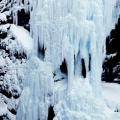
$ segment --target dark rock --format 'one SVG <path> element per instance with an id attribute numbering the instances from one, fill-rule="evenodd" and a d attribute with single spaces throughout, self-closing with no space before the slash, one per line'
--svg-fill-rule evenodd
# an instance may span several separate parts
<path id="1" fill-rule="evenodd" d="M 82 75 L 85 79 L 86 77 L 86 71 L 85 62 L 83 58 L 81 59 L 82 69 Z"/>
<path id="2" fill-rule="evenodd" d="M 48 120 L 53 120 L 53 119 L 55 116 L 54 109 L 53 111 L 53 106 L 50 106 L 48 112 Z"/>
<path id="3" fill-rule="evenodd" d="M 5 39 L 7 37 L 7 33 L 5 32 L 0 31 L 0 37 L 1 39 Z"/>
<path id="4" fill-rule="evenodd" d="M 116 28 L 112 30 L 110 34 L 111 35 L 107 37 L 106 40 L 106 57 L 103 63 L 103 67 L 102 80 L 108 82 L 116 82 L 116 78 L 118 81 L 117 81 L 119 84 L 120 80 L 119 82 L 120 76 L 120 48 L 119 44 L 120 36 L 120 19 L 119 17 L 118 22 L 115 27 Z"/>
<path id="5" fill-rule="evenodd" d="M 61 72 L 65 74 L 68 74 L 67 65 L 65 58 L 60 67 Z"/>

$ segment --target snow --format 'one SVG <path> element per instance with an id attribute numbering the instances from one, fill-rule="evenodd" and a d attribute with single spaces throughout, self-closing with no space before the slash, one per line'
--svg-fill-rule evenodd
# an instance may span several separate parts
<path id="1" fill-rule="evenodd" d="M 108 119 L 110 114 L 105 114 L 109 112 L 109 110 L 106 106 L 104 102 L 100 99 L 97 99 L 93 94 L 92 89 L 88 82 L 86 81 L 88 80 L 84 81 L 81 79 L 77 78 L 75 79 L 76 83 L 77 84 L 73 84 L 73 86 L 71 90 L 68 94 L 66 99 L 58 102 L 58 104 L 56 104 L 54 110 L 56 115 L 54 119 L 57 120 L 67 119 L 68 120 L 80 120 L 78 119 L 85 120 L 83 119 L 90 120 L 103 120 Z M 77 93 L 77 97 L 76 95 Z"/>
<path id="2" fill-rule="evenodd" d="M 0 13 L 0 22 L 3 21 L 1 22 L 6 22 L 7 20 L 6 15 L 4 13 Z"/>
<path id="3" fill-rule="evenodd" d="M 3 100 L 0 100 L 0 107 L 1 105 L 0 110 L 0 116 L 5 115 L 6 115 L 7 111 L 7 107 Z"/>
<path id="4" fill-rule="evenodd" d="M 30 54 L 30 53 L 33 49 L 33 40 L 30 36 L 29 32 L 22 27 L 14 25 L 15 24 L 11 24 L 10 27 L 11 25 L 10 30 L 16 38 L 19 43 L 20 44 L 21 44 L 27 53 Z"/>
<path id="5" fill-rule="evenodd" d="M 103 95 L 105 99 L 106 103 L 111 110 L 114 111 L 119 111 L 120 113 L 120 90 L 119 92 L 120 88 L 120 85 L 115 83 L 102 83 L 103 93 Z"/>
<path id="6" fill-rule="evenodd" d="M 112 54 L 106 56 L 107 58 L 108 59 L 113 58 L 118 54 L 116 53 Z"/>

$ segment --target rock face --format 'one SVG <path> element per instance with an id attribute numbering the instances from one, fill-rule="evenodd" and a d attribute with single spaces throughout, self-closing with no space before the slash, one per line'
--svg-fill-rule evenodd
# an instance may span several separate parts
<path id="1" fill-rule="evenodd" d="M 120 83 L 120 48 L 119 44 L 120 36 L 120 19 L 119 17 L 118 22 L 115 27 L 116 28 L 112 30 L 110 34 L 111 35 L 107 37 L 106 42 L 106 54 L 107 54 L 103 64 L 103 69 L 102 80 L 104 81 L 111 82 L 115 82 Z"/>

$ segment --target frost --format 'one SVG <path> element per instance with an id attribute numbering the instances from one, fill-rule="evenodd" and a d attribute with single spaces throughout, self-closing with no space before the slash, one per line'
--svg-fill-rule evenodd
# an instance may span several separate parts
<path id="1" fill-rule="evenodd" d="M 7 109 L 6 105 L 1 98 L 0 103 L 0 107 L 1 105 L 0 110 L 0 116 L 6 115 L 7 111 Z M 4 109 L 3 110 L 3 108 L 4 108 Z"/>
<path id="2" fill-rule="evenodd" d="M 104 83 L 102 84 L 103 88 L 103 94 L 105 98 L 106 103 L 110 109 L 111 109 L 116 112 L 119 112 L 120 110 L 120 96 L 119 98 L 120 94 L 119 91 L 120 85 L 113 83 Z"/>
<path id="3" fill-rule="evenodd" d="M 4 13 L 0 13 L 0 22 L 6 22 L 7 20 L 6 15 Z"/>

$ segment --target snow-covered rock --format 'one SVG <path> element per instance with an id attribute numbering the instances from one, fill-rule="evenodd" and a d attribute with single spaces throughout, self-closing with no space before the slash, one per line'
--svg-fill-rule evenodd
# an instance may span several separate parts
<path id="1" fill-rule="evenodd" d="M 3 25 L 0 25 L 0 102 L 1 102 L 0 104 L 2 104 L 0 108 L 0 119 L 3 120 L 7 119 L 11 120 L 15 120 L 16 118 L 16 116 L 15 116 L 17 112 L 19 98 L 21 94 L 23 89 L 23 85 L 22 81 L 24 77 L 23 76 L 23 72 L 24 66 L 23 66 L 28 58 L 32 50 L 31 43 L 32 39 L 29 34 L 24 28 L 18 27 L 12 24 L 7 24 Z M 25 45 L 26 41 L 30 46 Z M 20 35 L 21 33 L 22 37 Z M 24 40 L 23 41 L 23 42 L 20 41 Z M 19 39 L 21 38 L 22 40 Z"/>

